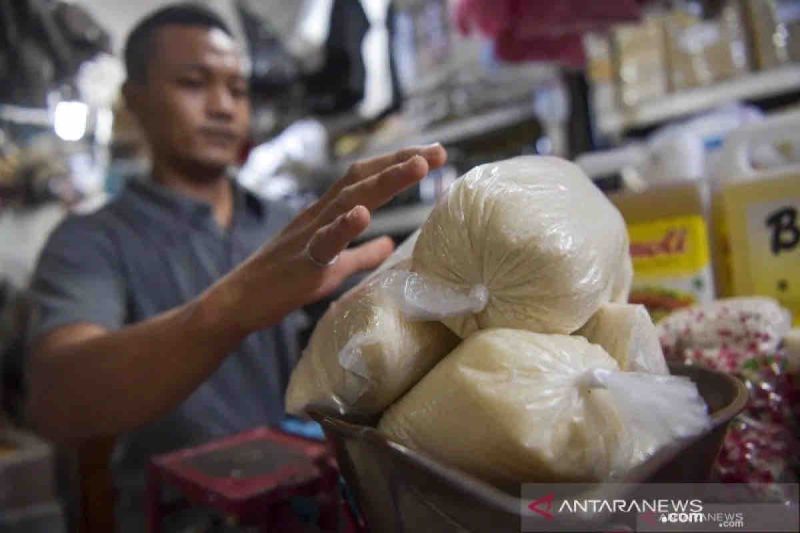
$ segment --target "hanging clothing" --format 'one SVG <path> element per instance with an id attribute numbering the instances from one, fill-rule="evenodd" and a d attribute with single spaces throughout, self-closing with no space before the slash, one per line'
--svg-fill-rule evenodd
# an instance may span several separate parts
<path id="1" fill-rule="evenodd" d="M 603 2 L 592 0 L 566 0 L 555 2 L 544 0 L 460 0 L 455 11 L 456 24 L 462 33 L 468 33 L 474 28 L 493 40 L 497 58 L 508 61 L 554 61 L 570 66 L 581 67 L 585 61 L 581 38 L 584 32 L 605 29 L 614 23 L 637 20 L 641 12 L 635 0 L 610 0 Z"/>
<path id="2" fill-rule="evenodd" d="M 47 93 L 76 74 L 81 64 L 101 52 L 111 53 L 110 39 L 108 35 L 81 6 L 66 2 L 52 2 L 48 0 L 0 0 L 0 67 L 0 98 L 2 102 L 42 107 L 46 104 Z"/>
<path id="3" fill-rule="evenodd" d="M 324 114 L 346 111 L 353 108 L 364 97 L 366 73 L 362 52 L 362 42 L 370 27 L 370 23 L 359 0 L 334 0 L 330 21 L 330 28 L 325 46 L 325 61 L 322 69 L 307 78 L 307 85 L 310 97 L 309 104 L 313 112 Z"/>

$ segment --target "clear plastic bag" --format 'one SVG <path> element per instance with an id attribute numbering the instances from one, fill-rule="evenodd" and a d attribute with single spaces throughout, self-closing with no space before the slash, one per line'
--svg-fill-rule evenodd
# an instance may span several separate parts
<path id="1" fill-rule="evenodd" d="M 622 418 L 629 436 L 627 452 L 630 458 L 629 468 L 644 461 L 663 447 L 685 438 L 700 434 L 711 427 L 706 405 L 700 396 L 694 383 L 685 377 L 636 372 L 622 372 L 603 369 L 589 369 L 578 379 L 585 387 L 604 389 L 609 392 Z"/>
<path id="2" fill-rule="evenodd" d="M 395 250 L 391 256 L 387 258 L 384 262 L 367 277 L 365 281 L 368 281 L 389 269 L 393 269 L 402 263 L 407 262 L 410 266 L 410 262 L 415 245 L 419 235 L 419 230 L 417 230 L 408 237 Z"/>
<path id="3" fill-rule="evenodd" d="M 373 275 L 332 304 L 317 324 L 307 347 L 292 374 L 286 395 L 286 408 L 289 413 L 299 415 L 312 405 L 339 413 L 368 416 L 378 414 L 404 393 L 457 344 L 458 338 L 440 323 L 410 320 L 395 303 L 385 286 L 386 280 L 406 272 L 409 262 L 408 256 L 413 245 L 412 240 L 410 245 L 402 245 L 387 261 L 388 267 Z"/>
<path id="4" fill-rule="evenodd" d="M 385 412 L 377 428 L 394 440 L 500 486 L 515 486 L 521 482 L 613 480 L 622 478 L 626 472 L 664 446 L 708 430 L 710 422 L 705 404 L 688 378 L 620 371 L 615 361 L 600 347 L 576 336 L 548 335 L 509 329 L 490 329 L 473 334 L 431 370 L 419 383 Z"/>
<path id="5" fill-rule="evenodd" d="M 397 269 L 382 278 L 381 283 L 398 307 L 410 320 L 444 320 L 450 317 L 468 314 L 480 313 L 486 306 L 488 302 L 488 290 L 482 285 L 473 286 L 469 290 L 446 286 L 428 279 L 421 275 L 407 270 Z"/>
<path id="6" fill-rule="evenodd" d="M 622 370 L 662 374 L 669 374 L 660 343 L 658 333 L 644 305 L 610 303 L 603 305 L 576 334 L 587 338 L 589 342 L 599 344 L 616 360 Z"/>
<path id="7" fill-rule="evenodd" d="M 463 338 L 476 330 L 493 327 L 508 327 L 547 333 L 571 333 L 581 327 L 602 304 L 623 297 L 627 291 L 629 259 L 627 233 L 623 219 L 617 210 L 576 165 L 555 157 L 524 156 L 475 167 L 453 185 L 422 227 L 414 249 L 411 270 L 418 275 L 407 278 L 402 285 L 403 307 L 416 316 L 437 317 Z"/>

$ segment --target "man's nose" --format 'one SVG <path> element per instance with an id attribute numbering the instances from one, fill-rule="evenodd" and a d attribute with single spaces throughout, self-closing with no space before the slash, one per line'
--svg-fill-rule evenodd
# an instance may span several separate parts
<path id="1" fill-rule="evenodd" d="M 229 88 L 223 85 L 215 85 L 210 88 L 207 100 L 207 111 L 209 115 L 215 118 L 229 119 L 233 117 L 235 102 L 232 94 Z"/>

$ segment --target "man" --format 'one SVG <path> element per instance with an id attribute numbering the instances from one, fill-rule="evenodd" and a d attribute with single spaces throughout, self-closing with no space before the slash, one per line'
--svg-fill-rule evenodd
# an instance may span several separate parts
<path id="1" fill-rule="evenodd" d="M 412 149 L 358 163 L 317 202 L 294 219 L 281 205 L 260 200 L 225 177 L 227 168 L 236 160 L 248 131 L 249 102 L 242 58 L 226 25 L 210 12 L 186 4 L 159 11 L 139 24 L 130 35 L 124 52 L 128 78 L 123 89 L 127 105 L 139 120 L 152 151 L 152 175 L 131 184 L 115 201 L 91 215 L 70 218 L 52 234 L 41 256 L 31 288 L 40 311 L 33 330 L 29 372 L 28 416 L 35 428 L 55 442 L 70 445 L 100 435 L 120 435 L 112 464 L 119 496 L 118 517 L 141 516 L 144 469 L 150 456 L 256 426 L 280 421 L 284 414 L 283 395 L 297 349 L 291 312 L 333 292 L 350 274 L 379 265 L 392 251 L 391 241 L 384 237 L 347 250 L 348 244 L 368 226 L 371 212 L 445 162 L 446 154 L 440 145 Z"/>

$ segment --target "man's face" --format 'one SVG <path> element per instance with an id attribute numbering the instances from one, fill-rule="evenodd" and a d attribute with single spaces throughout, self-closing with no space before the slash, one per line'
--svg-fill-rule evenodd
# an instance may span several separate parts
<path id="1" fill-rule="evenodd" d="M 129 104 L 140 121 L 156 158 L 160 157 L 181 163 L 217 171 L 237 161 L 249 129 L 249 114 L 250 110 L 247 81 L 245 77 L 243 59 L 234 40 L 220 29 L 194 26 L 171 25 L 158 30 L 154 38 L 154 56 L 149 58 L 146 84 L 133 84 L 128 95 Z"/>

